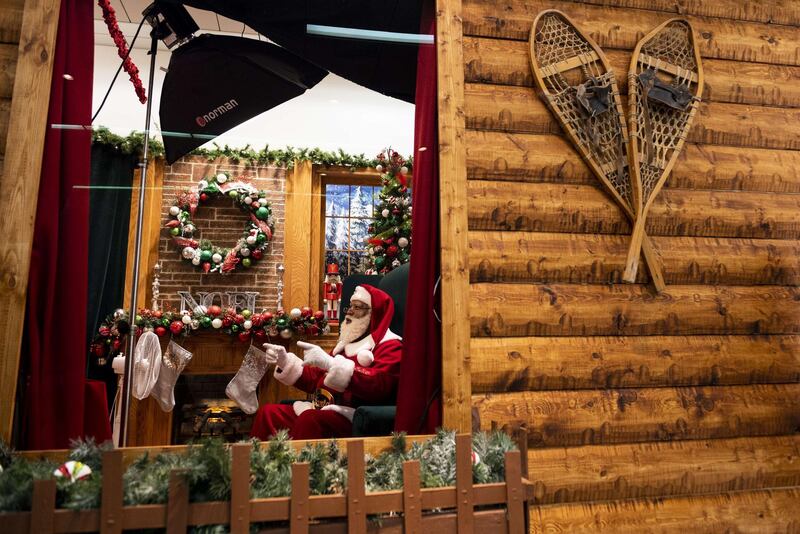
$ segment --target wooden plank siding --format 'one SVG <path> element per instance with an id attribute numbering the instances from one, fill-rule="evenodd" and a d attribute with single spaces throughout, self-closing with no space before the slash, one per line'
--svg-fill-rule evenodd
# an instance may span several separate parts
<path id="1" fill-rule="evenodd" d="M 800 477 L 800 194 L 800 5 L 783 0 L 772 2 L 641 0 L 463 0 L 464 109 L 469 281 L 470 369 L 474 428 L 525 428 L 528 432 L 528 475 L 535 485 L 535 505 L 531 509 L 531 532 L 674 532 L 691 527 L 702 532 L 796 531 L 799 522 L 791 505 Z M 632 227 L 581 159 L 537 95 L 530 66 L 528 37 L 536 14 L 551 7 L 563 11 L 605 50 L 625 98 L 631 50 L 642 36 L 669 17 L 685 16 L 696 29 L 706 77 L 704 98 L 686 144 L 647 220 L 647 232 L 662 260 L 666 291 L 656 295 L 646 272 L 640 272 L 636 284 L 620 283 Z"/>

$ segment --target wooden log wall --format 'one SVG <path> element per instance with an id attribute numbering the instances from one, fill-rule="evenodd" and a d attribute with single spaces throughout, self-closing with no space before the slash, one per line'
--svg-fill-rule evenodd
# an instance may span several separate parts
<path id="1" fill-rule="evenodd" d="M 646 531 L 673 532 L 689 527 L 707 531 L 795 532 L 800 522 L 797 488 L 800 484 L 800 259 L 800 4 L 788 2 L 593 0 L 463 0 L 444 3 L 460 4 L 464 74 L 463 108 L 467 203 L 470 349 L 468 358 L 474 425 L 482 428 L 527 426 L 529 477 L 536 486 L 531 532 Z M 707 78 L 704 100 L 677 165 L 652 209 L 646 229 L 662 258 L 666 292 L 655 294 L 643 269 L 635 285 L 620 283 L 631 226 L 582 161 L 535 92 L 527 44 L 532 21 L 540 11 L 551 7 L 563 11 L 605 49 L 625 93 L 630 54 L 639 38 L 666 19 L 680 15 L 691 21 L 697 33 Z"/>

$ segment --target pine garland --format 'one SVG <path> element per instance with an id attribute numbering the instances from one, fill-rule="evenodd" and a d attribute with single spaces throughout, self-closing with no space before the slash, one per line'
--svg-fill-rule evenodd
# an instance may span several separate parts
<path id="1" fill-rule="evenodd" d="M 232 148 L 227 145 L 221 147 L 214 143 L 214 149 L 198 148 L 188 154 L 190 155 L 201 156 L 211 161 L 224 157 L 235 164 L 241 163 L 247 166 L 262 166 L 273 165 L 292 169 L 296 161 L 308 161 L 314 164 L 330 166 L 346 167 L 351 169 L 376 167 L 381 161 L 376 158 L 367 158 L 364 154 L 352 155 L 341 149 L 337 151 L 326 151 L 319 148 L 297 148 L 288 146 L 284 149 L 271 149 L 268 144 L 261 150 L 253 149 L 249 144 L 242 148 Z M 121 153 L 135 155 L 141 154 L 144 142 L 143 133 L 133 132 L 125 137 L 112 133 L 107 127 L 98 127 L 92 131 L 92 144 L 108 146 Z M 149 153 L 154 156 L 164 156 L 164 146 L 160 141 L 151 138 L 149 144 Z M 409 157 L 405 164 L 410 170 L 413 161 Z"/>
<path id="2" fill-rule="evenodd" d="M 167 503 L 170 473 L 178 468 L 186 473 L 191 502 L 206 502 L 230 499 L 231 459 L 229 446 L 221 438 L 208 438 L 192 444 L 183 453 L 162 453 L 151 457 L 145 453 L 129 466 L 123 476 L 123 501 L 126 506 Z M 297 454 L 291 446 L 287 432 L 283 431 L 267 442 L 261 443 L 254 439 L 250 458 L 251 480 L 251 498 L 288 497 L 291 493 L 291 467 L 294 462 L 308 462 L 310 466 L 310 490 L 315 495 L 341 493 L 347 488 L 347 460 L 336 441 L 325 444 L 307 445 Z M 365 478 L 367 491 L 402 489 L 402 463 L 407 460 L 420 460 L 422 488 L 455 485 L 455 432 L 440 430 L 432 439 L 407 447 L 405 434 L 394 434 L 390 449 L 373 458 L 368 456 Z M 30 510 L 34 480 L 52 478 L 58 464 L 47 460 L 30 461 L 12 454 L 5 445 L 0 445 L 0 512 Z M 57 478 L 57 508 L 90 509 L 99 508 L 102 482 L 102 454 L 111 444 L 100 446 L 89 440 L 73 442 L 68 459 L 83 462 L 92 469 L 91 476 L 71 483 L 68 478 Z M 476 433 L 473 437 L 473 481 L 478 484 L 504 481 L 504 453 L 517 447 L 504 433 Z"/>

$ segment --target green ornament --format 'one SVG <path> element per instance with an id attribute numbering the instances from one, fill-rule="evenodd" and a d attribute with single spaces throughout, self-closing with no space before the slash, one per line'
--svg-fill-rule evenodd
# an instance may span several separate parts
<path id="1" fill-rule="evenodd" d="M 259 219 L 263 219 L 262 220 L 267 218 L 269 214 L 269 210 L 266 207 L 262 206 L 256 210 L 256 215 Z"/>
<path id="2" fill-rule="evenodd" d="M 231 326 L 231 331 L 234 333 L 238 333 L 240 329 L 239 325 L 234 324 L 234 325 Z"/>
<path id="3" fill-rule="evenodd" d="M 238 199 L 238 192 L 234 190 L 233 190 L 229 192 L 229 196 L 233 199 Z"/>
<path id="4" fill-rule="evenodd" d="M 277 319 L 275 324 L 278 329 L 280 330 L 285 329 L 288 325 L 288 320 L 285 318 L 280 318 L 278 319 Z"/>
<path id="5" fill-rule="evenodd" d="M 253 262 L 249 259 L 251 258 L 243 258 L 242 261 L 242 265 L 245 267 L 250 267 L 252 263 Z"/>
<path id="6" fill-rule="evenodd" d="M 259 232 L 256 237 L 257 243 L 262 244 L 267 241 L 267 238 L 265 234 L 260 232 Z"/>
<path id="7" fill-rule="evenodd" d="M 201 327 L 205 328 L 209 328 L 211 326 L 212 320 L 209 316 L 204 316 L 200 319 L 200 323 Z"/>
<path id="8" fill-rule="evenodd" d="M 169 319 L 165 317 L 161 319 L 161 325 L 165 327 L 169 327 L 171 323 L 170 319 Z"/>
<path id="9" fill-rule="evenodd" d="M 211 251 L 209 250 L 203 250 L 201 253 L 201 261 L 203 262 L 207 262 L 211 261 L 213 255 Z"/>
<path id="10" fill-rule="evenodd" d="M 375 256 L 374 263 L 376 268 L 379 269 L 383 268 L 385 264 L 385 257 L 381 256 L 377 256 L 376 258 Z"/>
<path id="11" fill-rule="evenodd" d="M 170 232 L 172 236 L 179 236 L 181 232 L 180 228 L 176 227 L 175 227 L 171 229 Z"/>
<path id="12" fill-rule="evenodd" d="M 249 310 L 245 309 L 246 310 L 242 310 L 241 315 L 246 319 L 250 318 L 252 314 L 253 313 Z"/>
<path id="13" fill-rule="evenodd" d="M 138 324 L 143 321 L 143 317 L 140 315 L 138 313 L 135 317 L 135 324 Z"/>

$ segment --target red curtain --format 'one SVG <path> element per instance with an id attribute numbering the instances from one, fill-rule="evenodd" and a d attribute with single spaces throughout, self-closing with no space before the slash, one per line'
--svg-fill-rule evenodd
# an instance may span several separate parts
<path id="1" fill-rule="evenodd" d="M 93 420 L 89 426 L 100 440 L 107 437 L 108 422 L 102 423 L 106 403 L 88 407 L 85 399 L 96 396 L 96 384 L 89 385 L 85 379 L 87 351 L 86 324 L 89 219 L 89 191 L 91 134 L 88 130 L 62 129 L 58 125 L 90 125 L 93 81 L 93 4 L 84 0 L 64 0 L 61 4 L 50 99 L 31 260 L 26 317 L 26 333 L 22 351 L 27 382 L 24 405 L 20 411 L 22 418 L 22 443 L 29 449 L 65 448 L 70 439 L 85 435 L 85 409 Z"/>
<path id="2" fill-rule="evenodd" d="M 407 304 L 405 314 L 403 356 L 399 386 L 395 429 L 412 433 L 432 433 L 441 423 L 441 362 L 442 358 L 440 325 L 433 312 L 437 304 L 434 291 L 439 270 L 439 192 L 437 121 L 436 46 L 423 44 L 419 49 L 416 90 L 414 160 L 412 202 L 413 249 L 409 276 Z M 435 35 L 435 2 L 429 0 L 423 8 L 421 33 Z"/>

